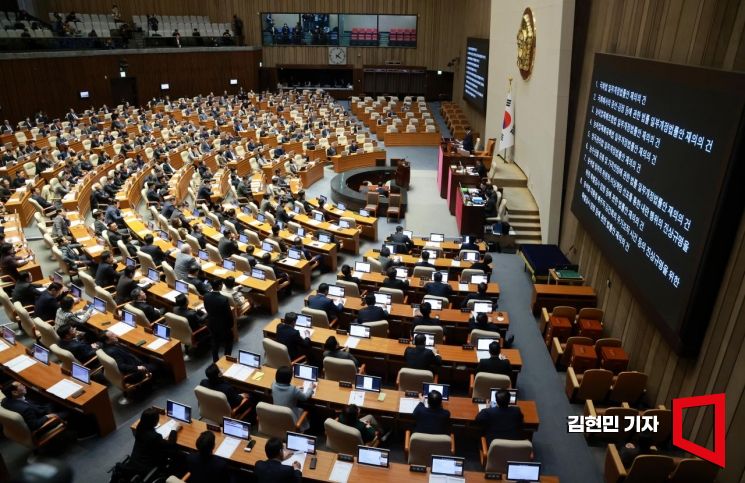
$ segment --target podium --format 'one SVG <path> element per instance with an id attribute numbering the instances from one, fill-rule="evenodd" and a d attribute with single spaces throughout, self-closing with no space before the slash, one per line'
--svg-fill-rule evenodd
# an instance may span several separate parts
<path id="1" fill-rule="evenodd" d="M 395 184 L 404 189 L 408 189 L 410 182 L 410 163 L 403 159 L 391 159 L 391 164 L 396 165 L 395 180 Z"/>

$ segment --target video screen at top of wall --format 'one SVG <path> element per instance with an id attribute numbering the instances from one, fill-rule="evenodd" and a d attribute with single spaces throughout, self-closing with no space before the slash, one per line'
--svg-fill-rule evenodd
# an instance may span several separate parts
<path id="1" fill-rule="evenodd" d="M 464 82 L 463 99 L 479 111 L 486 112 L 488 77 L 489 45 L 489 39 L 467 38 L 464 72 Z"/>
<path id="2" fill-rule="evenodd" d="M 686 320 L 701 293 L 697 280 L 701 274 L 714 227 L 713 221 L 718 212 L 743 111 L 743 94 L 716 81 L 727 73 L 626 57 L 596 54 L 572 207 L 573 212 L 642 303 L 653 312 L 653 319 L 678 333 L 684 324 L 707 322 Z"/>
<path id="3" fill-rule="evenodd" d="M 325 13 L 261 13 L 262 45 L 339 45 L 339 34 L 338 15 Z"/>

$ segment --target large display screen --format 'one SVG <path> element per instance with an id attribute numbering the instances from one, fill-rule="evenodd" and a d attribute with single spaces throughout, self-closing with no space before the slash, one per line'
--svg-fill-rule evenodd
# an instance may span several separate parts
<path id="1" fill-rule="evenodd" d="M 744 197 L 735 195 L 733 188 L 735 180 L 741 190 L 743 169 L 734 162 L 737 152 L 742 150 L 742 120 L 745 101 L 745 75 L 597 53 L 589 96 L 572 210 L 608 259 L 634 292 L 678 352 L 696 353 L 704 334 L 742 211 Z"/>
<path id="2" fill-rule="evenodd" d="M 468 38 L 466 50 L 463 99 L 481 112 L 486 112 L 488 68 L 489 52 L 489 39 Z"/>

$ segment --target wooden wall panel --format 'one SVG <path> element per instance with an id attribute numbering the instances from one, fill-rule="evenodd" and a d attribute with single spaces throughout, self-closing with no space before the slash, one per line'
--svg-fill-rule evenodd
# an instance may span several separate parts
<path id="1" fill-rule="evenodd" d="M 745 220 L 731 220 L 739 225 L 739 229 L 699 357 L 692 359 L 680 358 L 674 353 L 623 282 L 571 212 L 582 133 L 582 128 L 570 129 L 567 147 L 567 177 L 563 207 L 560 246 L 577 262 L 599 294 L 599 305 L 606 310 L 608 334 L 623 339 L 623 345 L 631 354 L 631 367 L 649 374 L 648 390 L 651 402 L 670 406 L 672 398 L 723 392 L 727 394 L 727 466 L 720 475 L 719 482 L 745 482 L 745 461 L 742 457 L 740 435 L 745 427 L 745 360 L 742 348 L 745 343 Z M 570 102 L 570 126 L 583 126 L 595 52 L 605 52 L 728 70 L 745 70 L 745 2 L 734 0 L 597 0 L 577 3 L 577 18 L 587 20 L 580 32 L 576 30 Z M 697 443 L 712 448 L 713 424 L 711 413 L 703 410 L 687 410 L 684 420 L 684 434 Z"/>
<path id="2" fill-rule="evenodd" d="M 53 57 L 37 59 L 18 59 L 0 60 L 0 68 L 6 75 L 0 76 L 0 103 L 3 107 L 2 115 L 13 121 L 21 120 L 40 108 L 53 116 L 59 116 L 72 107 L 78 109 L 115 103 L 111 93 L 110 78 L 119 75 L 119 60 L 125 57 L 129 65 L 127 75 L 137 78 L 138 97 L 141 104 L 160 94 L 160 82 L 168 82 L 171 88 L 169 95 L 173 97 L 188 96 L 230 90 L 229 78 L 237 78 L 245 89 L 258 89 L 258 64 L 261 58 L 261 51 L 214 51 L 210 52 L 185 52 L 115 55 L 99 55 L 80 57 Z M 79 90 L 90 90 L 91 98 L 84 101 L 79 99 Z"/>

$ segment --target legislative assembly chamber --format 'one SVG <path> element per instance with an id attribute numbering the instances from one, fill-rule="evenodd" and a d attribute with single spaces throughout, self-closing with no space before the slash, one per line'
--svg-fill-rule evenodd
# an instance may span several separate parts
<path id="1" fill-rule="evenodd" d="M 2 0 L 0 12 L 0 483 L 256 483 L 346 482 L 743 483 L 745 475 L 745 236 L 745 0 L 157 0 Z"/>

